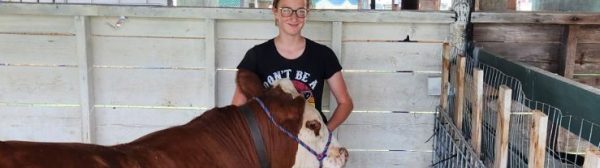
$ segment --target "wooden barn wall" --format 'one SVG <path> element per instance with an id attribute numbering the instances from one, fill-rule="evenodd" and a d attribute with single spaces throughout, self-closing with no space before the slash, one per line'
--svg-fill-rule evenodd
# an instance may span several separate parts
<path id="1" fill-rule="evenodd" d="M 554 73 L 558 72 L 558 62 L 560 51 L 561 39 L 564 29 L 561 25 L 544 25 L 522 24 L 483 23 L 481 24 L 475 24 L 473 27 L 473 39 L 475 45 L 503 56 L 511 60 L 522 62 Z"/>
<path id="2" fill-rule="evenodd" d="M 600 88 L 600 25 L 584 25 L 580 26 L 576 36 L 578 43 L 576 47 L 576 52 L 574 60 L 574 79 L 579 82 Z"/>
<path id="3" fill-rule="evenodd" d="M 517 61 L 543 69 L 553 73 L 559 74 L 585 84 L 600 88 L 600 36 L 600 15 L 596 14 L 576 13 L 508 13 L 476 12 L 472 14 L 473 28 L 473 41 L 475 45 L 502 56 L 510 60 Z"/>
<path id="4" fill-rule="evenodd" d="M 0 140 L 13 140 L 87 142 L 107 145 L 131 141 L 150 132 L 185 123 L 211 107 L 229 105 L 233 94 L 235 68 L 248 49 L 275 36 L 277 31 L 268 9 L 171 8 L 116 6 L 17 4 L 0 4 L 0 127 Z M 425 167 L 430 164 L 432 144 L 425 141 L 433 134 L 433 119 L 438 96 L 428 95 L 428 78 L 440 77 L 442 45 L 446 40 L 453 14 L 441 12 L 395 12 L 313 11 L 302 34 L 333 49 L 342 63 L 347 84 L 355 103 L 354 111 L 348 120 L 335 131 L 339 141 L 351 151 L 348 167 Z M 336 103 L 327 99 L 323 103 L 329 116 Z M 115 26 L 120 16 L 128 16 L 120 27 Z M 408 35 L 413 42 L 401 42 Z"/>

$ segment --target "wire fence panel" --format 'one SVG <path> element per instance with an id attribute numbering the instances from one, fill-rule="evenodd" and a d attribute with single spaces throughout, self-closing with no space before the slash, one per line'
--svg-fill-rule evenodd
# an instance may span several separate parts
<path id="1" fill-rule="evenodd" d="M 447 112 L 440 111 L 438 110 L 437 116 L 435 120 L 434 127 L 434 150 L 433 163 L 430 167 L 439 168 L 455 167 L 468 168 L 483 168 L 485 167 L 483 163 L 475 153 L 469 144 L 462 136 L 459 130 L 452 124 Z"/>
<path id="2" fill-rule="evenodd" d="M 450 67 L 450 90 L 448 98 L 448 108 L 439 111 L 444 111 L 437 120 L 446 121 L 457 121 L 449 116 L 458 116 L 454 113 L 462 111 L 462 124 L 456 126 L 450 123 L 436 122 L 436 131 L 449 131 L 436 136 L 435 149 L 436 155 L 433 160 L 440 162 L 437 166 L 445 167 L 449 166 L 470 167 L 465 163 L 472 163 L 471 158 L 481 159 L 482 164 L 489 167 L 494 165 L 494 161 L 497 149 L 495 149 L 498 112 L 499 86 L 506 86 L 512 90 L 510 113 L 508 152 L 507 166 L 513 168 L 524 168 L 529 166 L 532 120 L 533 111 L 537 110 L 548 116 L 548 123 L 546 127 L 546 141 L 544 167 L 555 167 L 562 168 L 581 167 L 585 159 L 584 154 L 588 149 L 597 150 L 600 144 L 600 140 L 593 134 L 600 134 L 600 125 L 588 120 L 565 114 L 559 109 L 549 104 L 529 99 L 525 96 L 521 82 L 514 77 L 507 75 L 493 66 L 477 62 L 476 56 L 468 56 L 465 71 L 465 78 L 459 79 L 456 74 L 458 70 L 456 60 Z M 475 68 L 484 70 L 482 106 L 483 123 L 481 125 L 481 157 L 469 156 L 461 145 L 466 144 L 472 140 L 471 134 L 472 128 L 472 106 L 474 98 L 471 91 L 475 90 L 472 74 Z M 458 80 L 464 80 L 464 103 L 461 110 L 455 109 L 456 103 L 457 87 Z M 449 157 L 457 157 L 453 162 L 443 160 Z M 440 147 L 440 145 L 448 145 L 448 147 Z M 448 162 L 443 165 L 440 161 Z M 447 116 L 447 120 L 442 119 Z M 445 124 L 450 126 L 441 126 Z"/>
<path id="3" fill-rule="evenodd" d="M 447 96 L 442 104 L 446 104 L 445 110 L 439 108 L 434 127 L 434 153 L 432 167 L 494 167 L 495 156 L 500 149 L 495 149 L 497 125 L 499 105 L 499 86 L 506 86 L 512 90 L 510 106 L 510 121 L 508 127 L 508 150 L 507 167 L 523 168 L 534 162 L 530 157 L 530 147 L 532 142 L 533 112 L 538 111 L 546 115 L 548 119 L 547 124 L 540 126 L 547 131 L 535 131 L 546 136 L 544 154 L 544 167 L 561 168 L 581 167 L 585 160 L 584 155 L 587 150 L 597 150 L 600 145 L 600 125 L 588 120 L 562 113 L 561 110 L 550 104 L 529 99 L 525 95 L 521 81 L 514 77 L 506 74 L 493 66 L 478 62 L 478 49 L 469 53 L 470 44 L 468 39 L 471 8 L 472 1 L 467 0 L 459 0 L 454 2 L 453 9 L 457 15 L 457 21 L 452 24 L 449 39 L 450 48 L 448 73 L 448 90 L 443 90 Z M 481 123 L 476 123 L 480 128 L 478 133 L 472 133 L 473 127 L 472 118 L 474 111 L 474 105 L 477 94 L 481 94 Z M 473 75 L 476 68 L 483 71 L 483 93 L 472 94 L 478 88 L 474 84 L 474 79 Z M 480 136 L 480 143 L 473 142 L 472 134 Z M 459 58 L 465 57 L 466 66 L 462 69 Z M 470 144 L 481 144 L 475 148 L 481 151 L 474 151 Z"/>

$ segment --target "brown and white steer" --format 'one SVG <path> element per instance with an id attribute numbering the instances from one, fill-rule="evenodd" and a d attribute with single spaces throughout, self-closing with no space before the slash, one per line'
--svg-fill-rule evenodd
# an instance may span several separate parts
<path id="1" fill-rule="evenodd" d="M 252 138 L 244 116 L 235 105 L 219 108 L 215 108 L 205 112 L 200 116 L 183 125 L 173 127 L 152 133 L 128 143 L 111 146 L 75 143 L 53 143 L 14 141 L 0 141 L 0 167 L 29 167 L 36 168 L 45 167 L 78 168 L 84 167 L 88 168 L 113 167 L 151 168 L 222 167 L 230 168 L 247 167 L 260 167 L 259 161 Z M 323 151 L 329 132 L 313 107 L 307 106 L 305 100 L 298 94 L 289 80 L 283 80 L 270 89 L 264 89 L 256 75 L 247 71 L 239 70 L 236 83 L 247 97 L 258 97 L 272 114 L 274 121 L 299 138 L 318 152 Z M 252 100 L 245 104 L 254 114 L 260 129 L 266 150 L 266 157 L 269 161 L 268 165 L 273 168 L 286 167 L 318 167 L 319 163 L 315 157 L 271 123 L 265 113 L 256 100 Z M 348 152 L 333 139 L 323 163 L 324 167 L 343 167 L 348 156 Z"/>

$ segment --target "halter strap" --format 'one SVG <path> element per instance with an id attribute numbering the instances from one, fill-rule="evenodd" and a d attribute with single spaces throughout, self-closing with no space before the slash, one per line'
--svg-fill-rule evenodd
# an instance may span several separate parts
<path id="1" fill-rule="evenodd" d="M 246 122 L 248 123 L 248 126 L 251 132 L 251 134 L 254 144 L 257 155 L 259 157 L 259 161 L 261 168 L 269 168 L 269 167 L 266 155 L 266 150 L 261 133 L 260 134 L 260 129 L 258 126 L 257 120 L 254 114 L 250 108 L 249 109 L 248 105 L 245 105 L 240 107 L 240 111 L 244 114 Z"/>
<path id="2" fill-rule="evenodd" d="M 252 98 L 257 101 L 270 120 L 279 130 L 283 132 L 302 146 L 315 156 L 319 162 L 319 167 L 323 167 L 323 161 L 327 156 L 328 149 L 331 142 L 332 136 L 331 130 L 330 132 L 329 130 L 328 140 L 323 151 L 324 152 L 319 153 L 314 150 L 309 146 L 306 144 L 296 136 L 291 133 L 277 123 L 275 121 L 271 113 L 260 99 L 256 97 Z"/>

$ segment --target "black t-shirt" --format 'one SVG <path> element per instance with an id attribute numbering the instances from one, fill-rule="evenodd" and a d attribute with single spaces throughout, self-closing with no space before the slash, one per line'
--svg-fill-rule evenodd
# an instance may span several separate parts
<path id="1" fill-rule="evenodd" d="M 264 87 L 270 87 L 277 80 L 283 78 L 287 78 L 291 79 L 299 93 L 303 95 L 309 103 L 312 103 L 321 114 L 324 120 L 327 121 L 321 109 L 321 106 L 324 82 L 334 74 L 342 69 L 342 68 L 334 52 L 326 46 L 317 43 L 311 40 L 306 38 L 306 43 L 304 52 L 298 58 L 291 60 L 285 58 L 278 53 L 274 43 L 274 39 L 269 40 L 264 43 L 255 46 L 247 51 L 246 55 L 240 63 L 237 68 L 249 70 L 255 72 L 261 79 Z"/>

